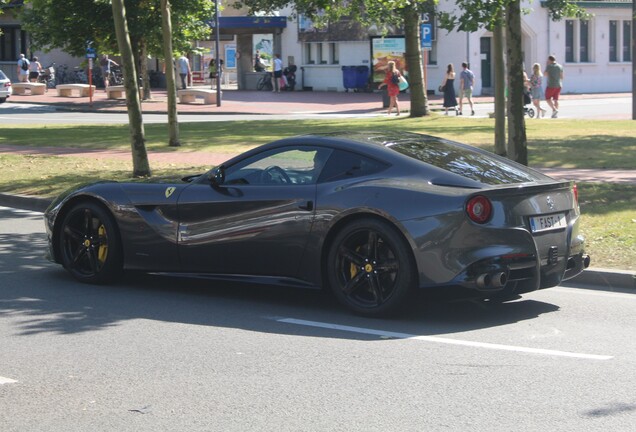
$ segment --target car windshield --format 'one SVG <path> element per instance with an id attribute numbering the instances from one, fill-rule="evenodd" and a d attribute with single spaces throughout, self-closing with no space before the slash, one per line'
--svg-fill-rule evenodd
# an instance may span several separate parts
<path id="1" fill-rule="evenodd" d="M 429 137 L 414 136 L 406 139 L 397 140 L 384 144 L 389 148 L 410 157 L 472 180 L 491 185 L 520 183 L 537 181 L 545 178 L 519 165 L 507 162 L 495 156 L 472 149 L 468 146 L 464 146 L 440 139 Z"/>

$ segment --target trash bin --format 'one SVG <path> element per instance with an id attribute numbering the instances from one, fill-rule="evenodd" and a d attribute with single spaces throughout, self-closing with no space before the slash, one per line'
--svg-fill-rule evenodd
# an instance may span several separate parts
<path id="1" fill-rule="evenodd" d="M 381 89 L 382 99 L 382 107 L 384 108 L 388 108 L 390 104 L 390 98 L 388 94 L 388 90 L 386 86 L 385 86 Z"/>
<path id="2" fill-rule="evenodd" d="M 356 89 L 356 66 L 342 66 L 343 78 L 343 86 L 348 93 L 348 89 Z"/>
<path id="3" fill-rule="evenodd" d="M 369 74 L 369 66 L 358 66 L 355 68 L 356 78 L 356 88 L 362 90 L 366 89 L 368 84 Z"/>

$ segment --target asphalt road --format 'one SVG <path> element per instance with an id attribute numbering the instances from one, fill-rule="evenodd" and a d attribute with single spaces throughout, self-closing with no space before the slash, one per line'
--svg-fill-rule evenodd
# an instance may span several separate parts
<path id="1" fill-rule="evenodd" d="M 130 275 L 115 286 L 101 287 L 78 284 L 61 268 L 44 260 L 45 238 L 41 214 L 0 207 L 0 431 L 366 431 L 631 431 L 636 429 L 636 321 L 636 294 L 573 287 L 560 287 L 529 294 L 506 304 L 420 300 L 402 319 L 388 320 L 366 319 L 349 314 L 321 293 L 137 275 Z"/>
<path id="2" fill-rule="evenodd" d="M 124 113 L 89 113 L 57 111 L 53 106 L 11 103 L 0 105 L 0 123 L 29 124 L 35 122 L 39 124 L 115 124 L 128 123 L 128 115 Z M 610 98 L 563 100 L 561 102 L 559 118 L 578 119 L 604 119 L 631 118 L 625 114 L 631 112 L 631 97 L 623 98 Z M 314 113 L 274 115 L 234 115 L 212 114 L 208 115 L 194 114 L 179 114 L 179 122 L 199 122 L 245 120 L 290 120 L 323 118 L 344 118 L 385 116 L 384 111 L 374 114 L 318 114 Z M 488 103 L 475 104 L 476 117 L 487 117 L 489 112 L 494 112 L 494 104 Z M 148 124 L 155 123 L 167 123 L 167 115 L 159 114 L 144 114 L 144 122 Z M 550 113 L 546 103 L 542 101 L 542 107 L 548 110 L 548 118 Z M 527 121 L 544 120 L 527 118 Z M 465 112 L 470 111 L 465 107 Z"/>

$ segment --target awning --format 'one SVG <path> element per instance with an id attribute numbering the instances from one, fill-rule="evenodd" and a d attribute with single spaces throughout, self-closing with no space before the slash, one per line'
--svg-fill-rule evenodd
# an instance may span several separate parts
<path id="1" fill-rule="evenodd" d="M 264 17 L 242 16 L 234 17 L 219 17 L 219 32 L 222 34 L 248 34 L 271 33 L 276 29 L 284 29 L 287 25 L 287 17 L 283 16 L 270 16 Z M 205 21 L 211 28 L 215 28 L 215 21 L 213 19 Z"/>

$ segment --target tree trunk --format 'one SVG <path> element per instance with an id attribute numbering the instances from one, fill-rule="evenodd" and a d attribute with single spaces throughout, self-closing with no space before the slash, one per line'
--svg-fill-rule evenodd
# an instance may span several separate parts
<path id="1" fill-rule="evenodd" d="M 140 52 L 139 56 L 140 68 L 140 74 L 142 78 L 143 95 L 142 100 L 148 100 L 152 98 L 147 63 L 147 46 L 146 39 L 142 38 L 140 41 Z"/>
<path id="2" fill-rule="evenodd" d="M 509 112 L 508 113 L 508 144 L 507 153 L 509 158 L 524 165 L 528 165 L 527 142 L 524 113 L 523 94 L 524 81 L 523 74 L 522 39 L 520 0 L 514 0 L 507 5 L 506 14 L 506 31 L 508 78 Z"/>
<path id="3" fill-rule="evenodd" d="M 493 30 L 493 50 L 494 70 L 495 110 L 495 153 L 502 156 L 506 156 L 506 136 L 505 132 L 506 112 L 505 87 L 506 78 L 505 73 L 503 38 L 503 24 L 501 22 Z M 501 10 L 499 13 L 501 18 L 502 13 Z"/>
<path id="4" fill-rule="evenodd" d="M 170 4 L 170 0 L 161 0 L 162 24 L 162 31 L 164 44 L 165 71 L 166 75 L 166 82 L 168 101 L 168 116 L 169 138 L 169 146 L 180 146 L 178 117 L 177 110 L 177 96 L 174 64 L 172 42 L 172 30 Z"/>
<path id="5" fill-rule="evenodd" d="M 133 177 L 143 177 L 151 175 L 145 144 L 145 135 L 138 89 L 133 52 L 126 20 L 126 11 L 122 0 L 112 0 L 112 5 L 115 29 L 119 48 L 122 56 L 122 62 L 124 73 L 124 82 L 128 112 L 132 151 L 133 171 Z"/>
<path id="6" fill-rule="evenodd" d="M 410 117 L 421 117 L 429 114 L 426 90 L 424 87 L 421 50 L 420 43 L 420 13 L 412 6 L 404 8 L 404 19 L 405 45 L 406 51 L 405 56 L 408 69 L 410 100 L 411 104 L 410 113 Z"/>

